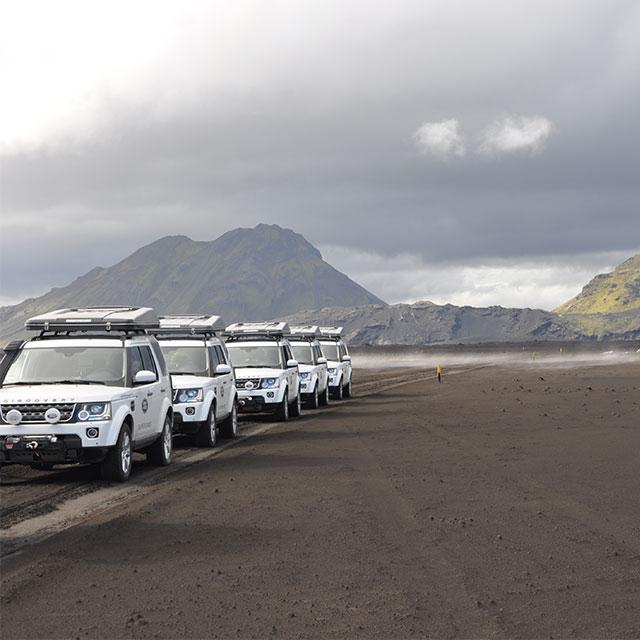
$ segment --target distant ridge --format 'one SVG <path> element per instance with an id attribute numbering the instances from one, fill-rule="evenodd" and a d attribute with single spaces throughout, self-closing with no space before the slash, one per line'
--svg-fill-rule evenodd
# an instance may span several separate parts
<path id="1" fill-rule="evenodd" d="M 622 312 L 640 308 L 640 253 L 630 258 L 615 268 L 613 272 L 595 276 L 582 290 L 578 295 L 554 310 L 561 314 L 576 313 L 592 314 L 597 313 L 611 313 Z"/>
<path id="2" fill-rule="evenodd" d="M 61 307 L 89 305 L 127 304 L 153 306 L 161 313 L 192 312 L 209 312 L 222 315 L 225 321 L 269 319 L 301 310 L 326 306 L 336 307 L 369 304 L 383 304 L 381 300 L 324 261 L 320 252 L 301 235 L 275 225 L 260 224 L 254 228 L 237 228 L 210 242 L 196 241 L 181 235 L 164 237 L 141 248 L 117 264 L 107 268 L 96 267 L 67 286 L 53 289 L 40 297 L 29 299 L 19 304 L 0 308 L 0 335 L 3 341 L 22 334 L 25 319 L 38 313 Z"/>

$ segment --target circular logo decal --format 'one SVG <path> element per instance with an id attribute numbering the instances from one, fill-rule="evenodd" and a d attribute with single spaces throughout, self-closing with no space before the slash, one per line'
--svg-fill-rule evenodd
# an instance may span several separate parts
<path id="1" fill-rule="evenodd" d="M 20 423 L 22 419 L 22 415 L 20 411 L 16 409 L 12 409 L 6 414 L 5 418 L 6 422 L 12 425 L 16 425 Z"/>
<path id="2" fill-rule="evenodd" d="M 60 421 L 61 415 L 60 411 L 56 407 L 51 407 L 46 411 L 44 415 L 45 419 L 49 424 L 54 424 Z"/>
<path id="3" fill-rule="evenodd" d="M 142 400 L 141 406 L 143 413 L 146 413 L 148 409 L 148 402 L 146 398 Z"/>
<path id="4" fill-rule="evenodd" d="M 249 389 L 250 390 L 254 388 L 254 384 L 250 381 L 246 381 L 244 387 L 245 389 Z"/>

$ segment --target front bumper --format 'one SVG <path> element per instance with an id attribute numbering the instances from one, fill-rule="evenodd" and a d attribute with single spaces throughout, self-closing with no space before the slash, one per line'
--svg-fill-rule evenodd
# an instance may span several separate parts
<path id="1" fill-rule="evenodd" d="M 4 464 L 63 463 L 99 461 L 105 456 L 107 449 L 100 446 L 84 447 L 81 437 L 77 435 L 49 435 L 38 434 L 34 435 L 6 435 L 0 436 L 0 460 Z"/>
<path id="2" fill-rule="evenodd" d="M 182 432 L 184 427 L 190 432 L 189 427 L 196 427 L 196 423 L 201 423 L 207 420 L 208 416 L 208 408 L 203 401 L 194 403 L 179 403 L 173 405 L 174 411 L 174 432 Z"/>
<path id="3" fill-rule="evenodd" d="M 284 395 L 284 388 L 278 388 L 274 389 L 266 389 L 238 390 L 238 405 L 240 412 L 247 413 L 255 413 L 269 411 L 275 411 L 281 402 Z"/>

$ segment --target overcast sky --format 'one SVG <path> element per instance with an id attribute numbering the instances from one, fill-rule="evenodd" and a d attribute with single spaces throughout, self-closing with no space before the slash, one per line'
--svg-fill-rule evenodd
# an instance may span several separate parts
<path id="1" fill-rule="evenodd" d="M 204 241 L 235 227 L 267 222 L 294 228 L 319 247 L 329 261 L 390 302 L 419 299 L 479 305 L 496 304 L 551 308 L 577 292 L 591 276 L 640 251 L 640 2 L 615 0 L 391 1 L 124 1 L 3 2 L 0 17 L 0 152 L 1 158 L 0 303 L 9 303 L 66 283 L 95 266 L 112 264 L 138 247 L 166 234 L 183 234 Z"/>

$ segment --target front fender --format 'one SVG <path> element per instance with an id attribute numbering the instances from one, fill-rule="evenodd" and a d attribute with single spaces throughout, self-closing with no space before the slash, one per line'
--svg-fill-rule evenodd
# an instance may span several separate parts
<path id="1" fill-rule="evenodd" d="M 135 432 L 135 423 L 130 408 L 125 405 L 121 405 L 116 411 L 111 420 L 111 427 L 109 428 L 104 446 L 113 446 L 116 444 L 121 428 L 127 417 L 130 417 L 130 421 L 133 426 L 132 433 Z"/>

